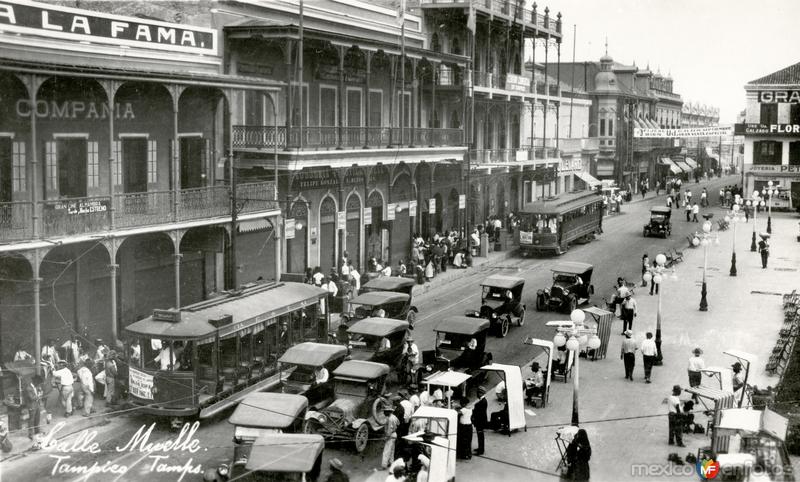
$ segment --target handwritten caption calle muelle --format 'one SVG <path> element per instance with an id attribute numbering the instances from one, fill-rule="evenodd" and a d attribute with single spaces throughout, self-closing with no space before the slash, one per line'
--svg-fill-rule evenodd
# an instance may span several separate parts
<path id="1" fill-rule="evenodd" d="M 104 474 L 125 475 L 138 464 L 144 464 L 144 470 L 159 473 L 171 473 L 176 475 L 179 482 L 188 474 L 202 474 L 202 464 L 194 463 L 193 456 L 180 465 L 171 464 L 166 461 L 174 453 L 195 454 L 202 449 L 200 442 L 194 435 L 199 428 L 199 422 L 185 423 L 176 437 L 152 443 L 150 439 L 156 423 L 141 426 L 123 446 L 117 445 L 110 453 L 135 453 L 146 454 L 133 464 L 129 465 L 117 462 L 118 459 L 101 462 L 95 461 L 89 465 L 74 463 L 72 459 L 74 454 L 97 454 L 108 451 L 101 448 L 100 443 L 96 441 L 97 430 L 82 430 L 70 441 L 56 439 L 58 432 L 65 427 L 65 422 L 59 422 L 42 440 L 42 450 L 52 452 L 48 456 L 56 460 L 50 475 L 77 476 L 86 476 L 87 479 L 94 475 Z"/>

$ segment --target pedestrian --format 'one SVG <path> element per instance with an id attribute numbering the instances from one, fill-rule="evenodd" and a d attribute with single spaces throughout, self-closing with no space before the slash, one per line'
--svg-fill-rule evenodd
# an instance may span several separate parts
<path id="1" fill-rule="evenodd" d="M 642 258 L 642 283 L 641 287 L 646 287 L 647 283 L 644 279 L 644 277 L 645 273 L 649 270 L 650 266 L 650 262 L 649 257 L 647 253 L 645 253 Z"/>
<path id="2" fill-rule="evenodd" d="M 311 277 L 315 286 L 322 287 L 322 286 L 325 276 L 321 271 L 321 268 L 318 266 L 316 266 L 313 271 L 313 273 Z"/>
<path id="3" fill-rule="evenodd" d="M 406 468 L 403 466 L 396 466 L 392 472 L 388 476 L 386 479 L 386 482 L 407 482 L 406 473 Z"/>
<path id="4" fill-rule="evenodd" d="M 699 211 L 699 207 L 697 203 L 698 202 L 695 202 L 692 207 L 692 221 L 695 222 L 699 222 L 698 217 Z"/>
<path id="5" fill-rule="evenodd" d="M 344 466 L 341 460 L 337 458 L 333 458 L 329 460 L 330 472 L 328 476 L 325 480 L 327 482 L 349 482 L 349 477 L 344 470 Z"/>
<path id="6" fill-rule="evenodd" d="M 81 384 L 79 399 L 80 403 L 82 406 L 82 415 L 85 417 L 89 417 L 93 410 L 94 394 L 95 388 L 94 377 L 91 368 L 92 360 L 88 360 L 81 363 L 80 367 L 77 372 L 78 378 Z"/>
<path id="7" fill-rule="evenodd" d="M 80 357 L 81 349 L 80 345 L 75 334 L 71 335 L 69 340 L 65 341 L 61 346 L 64 351 L 64 355 L 69 365 L 73 366 L 77 366 Z"/>
<path id="8" fill-rule="evenodd" d="M 750 201 L 748 201 L 748 203 L 744 206 L 743 210 L 745 215 L 746 223 L 749 223 L 749 219 L 751 215 L 751 210 Z"/>
<path id="9" fill-rule="evenodd" d="M 18 344 L 15 354 L 12 361 L 18 361 L 33 360 L 33 357 L 27 352 L 22 344 Z"/>
<path id="10" fill-rule="evenodd" d="M 693 356 L 688 361 L 688 372 L 689 386 L 693 388 L 701 386 L 702 375 L 701 371 L 705 369 L 705 361 L 701 358 L 702 350 L 698 347 L 693 350 Z M 697 396 L 696 394 L 692 396 L 696 400 Z"/>
<path id="11" fill-rule="evenodd" d="M 591 457 L 591 447 L 585 429 L 579 429 L 573 439 L 568 446 L 566 450 L 567 469 L 566 480 L 587 481 L 590 479 L 590 472 L 589 461 Z"/>
<path id="12" fill-rule="evenodd" d="M 719 202 L 720 206 L 724 207 L 724 198 L 725 192 L 724 188 L 721 188 L 719 192 Z"/>
<path id="13" fill-rule="evenodd" d="M 58 369 L 53 374 L 54 386 L 58 388 L 60 396 L 59 398 L 62 405 L 65 409 L 65 417 L 71 416 L 73 409 L 72 405 L 74 389 L 74 377 L 65 360 L 60 360 L 58 364 Z"/>
<path id="14" fill-rule="evenodd" d="M 41 387 L 42 379 L 40 375 L 35 375 L 29 379 L 22 392 L 22 403 L 28 413 L 28 438 L 33 440 L 35 434 L 41 433 L 40 425 L 41 405 L 42 394 Z"/>
<path id="15" fill-rule="evenodd" d="M 661 188 L 661 182 L 660 180 L 656 182 L 655 186 L 656 196 L 658 196 Z"/>
<path id="16" fill-rule="evenodd" d="M 667 398 L 668 410 L 668 445 L 674 445 L 676 442 L 678 447 L 685 447 L 682 440 L 682 420 L 681 401 L 679 397 L 682 391 L 680 385 L 674 385 L 672 391 L 672 395 Z"/>
<path id="17" fill-rule="evenodd" d="M 544 378 L 542 374 L 540 366 L 538 362 L 533 362 L 530 367 L 531 369 L 531 376 L 524 380 L 525 398 L 527 402 L 533 405 L 536 397 L 543 397 L 544 395 L 545 385 Z"/>
<path id="18" fill-rule="evenodd" d="M 116 404 L 117 397 L 116 380 L 118 372 L 118 369 L 116 361 L 117 354 L 115 350 L 110 350 L 104 363 L 105 377 L 106 382 L 105 399 L 108 405 L 112 405 Z"/>
<path id="19" fill-rule="evenodd" d="M 42 364 L 48 367 L 47 373 L 52 372 L 60 358 L 57 350 L 55 347 L 55 340 L 51 338 L 52 339 L 48 339 L 46 344 L 42 346 L 41 351 L 41 358 Z"/>
<path id="20" fill-rule="evenodd" d="M 686 202 L 684 208 L 685 210 L 686 222 L 690 222 L 690 218 L 692 213 L 692 206 L 690 203 Z"/>
<path id="21" fill-rule="evenodd" d="M 394 413 L 394 408 L 388 404 L 384 406 L 383 411 L 386 418 L 386 423 L 384 427 L 384 439 L 385 441 L 382 456 L 382 469 L 388 469 L 394 460 L 394 455 L 397 437 L 397 430 L 400 424 L 400 421 Z"/>
<path id="22" fill-rule="evenodd" d="M 622 303 L 621 310 L 621 317 L 623 321 L 623 333 L 627 330 L 632 330 L 633 319 L 638 315 L 638 308 L 636 300 L 633 298 L 632 294 L 629 290 Z"/>
<path id="23" fill-rule="evenodd" d="M 758 248 L 761 258 L 762 265 L 762 269 L 766 269 L 768 261 L 769 253 L 769 245 L 767 241 L 768 235 L 764 234 L 760 234 L 761 240 L 758 244 Z"/>
<path id="24" fill-rule="evenodd" d="M 700 196 L 701 201 L 700 203 L 702 208 L 708 207 L 708 194 L 706 188 L 703 188 L 703 189 Z"/>
<path id="25" fill-rule="evenodd" d="M 652 332 L 646 332 L 646 339 L 642 341 L 642 344 L 640 349 L 643 357 L 643 361 L 645 377 L 645 383 L 651 383 L 651 375 L 652 369 L 657 357 L 657 347 L 653 338 Z"/>
<path id="26" fill-rule="evenodd" d="M 419 454 L 417 458 L 420 464 L 420 468 L 416 478 L 416 482 L 428 482 L 429 477 L 430 463 L 430 459 L 423 454 Z"/>
<path id="27" fill-rule="evenodd" d="M 673 201 L 672 197 L 668 195 L 666 199 L 666 205 L 668 208 L 672 208 L 673 206 Z"/>
<path id="28" fill-rule="evenodd" d="M 485 430 L 488 426 L 488 402 L 486 398 L 486 389 L 482 386 L 478 386 L 477 393 L 479 398 L 472 408 L 472 423 L 475 428 L 478 446 L 474 454 L 479 456 L 484 454 L 485 447 L 484 442 L 484 434 Z"/>
<path id="29" fill-rule="evenodd" d="M 99 364 L 100 367 L 102 367 L 109 349 L 109 348 L 104 342 L 101 338 L 95 339 L 95 344 L 96 350 L 94 355 L 93 360 L 96 365 Z"/>
<path id="30" fill-rule="evenodd" d="M 635 353 L 637 349 L 636 342 L 632 339 L 632 330 L 626 330 L 623 334 L 626 336 L 622 343 L 620 359 L 624 361 L 625 375 L 625 379 L 633 381 L 633 374 L 635 363 Z"/>
<path id="31" fill-rule="evenodd" d="M 461 399 L 460 404 L 457 434 L 457 458 L 468 460 L 472 458 L 472 436 L 473 434 L 472 419 L 473 410 L 469 408 L 469 400 L 465 397 Z"/>

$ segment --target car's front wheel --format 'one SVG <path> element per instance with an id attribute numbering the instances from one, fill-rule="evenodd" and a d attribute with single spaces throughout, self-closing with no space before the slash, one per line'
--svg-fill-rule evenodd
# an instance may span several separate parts
<path id="1" fill-rule="evenodd" d="M 520 326 L 520 327 L 524 325 L 525 321 L 526 308 L 524 307 L 523 306 L 522 311 L 518 319 L 518 326 Z"/>
<path id="2" fill-rule="evenodd" d="M 356 452 L 360 454 L 366 449 L 369 439 L 369 425 L 366 423 L 362 423 L 356 430 L 354 437 L 354 445 Z"/>
<path id="3" fill-rule="evenodd" d="M 510 317 L 506 316 L 505 317 L 501 319 L 498 333 L 498 337 L 503 338 L 508 334 L 510 323 L 509 318 Z"/>
<path id="4" fill-rule="evenodd" d="M 538 294 L 536 300 L 536 310 L 539 311 L 543 311 L 546 309 L 546 305 L 545 296 L 541 294 Z"/>
<path id="5" fill-rule="evenodd" d="M 569 300 L 568 307 L 568 313 L 572 313 L 572 311 L 576 310 L 578 306 L 577 300 L 575 296 L 571 296 Z"/>

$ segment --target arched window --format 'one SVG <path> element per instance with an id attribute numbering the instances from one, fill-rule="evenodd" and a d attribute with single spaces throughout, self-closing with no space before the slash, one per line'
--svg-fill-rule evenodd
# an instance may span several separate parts
<path id="1" fill-rule="evenodd" d="M 435 52 L 441 52 L 441 46 L 439 37 L 438 33 L 433 33 L 431 41 L 431 49 Z"/>

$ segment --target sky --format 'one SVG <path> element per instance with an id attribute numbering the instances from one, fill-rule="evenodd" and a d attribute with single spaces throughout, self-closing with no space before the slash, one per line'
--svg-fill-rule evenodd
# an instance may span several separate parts
<path id="1" fill-rule="evenodd" d="M 800 0 L 761 0 L 757 2 L 735 0 L 537 0 L 539 12 L 549 5 L 551 16 L 561 11 L 563 24 L 562 62 L 571 61 L 574 43 L 576 61 L 597 60 L 604 54 L 606 36 L 608 40 L 608 54 L 617 62 L 630 65 L 634 62 L 642 69 L 649 63 L 652 72 L 660 70 L 663 75 L 672 74 L 674 92 L 680 94 L 685 102 L 697 102 L 720 107 L 720 124 L 734 123 L 738 114 L 745 106 L 744 84 L 800 61 Z M 576 41 L 573 43 L 573 25 L 576 25 Z"/>

